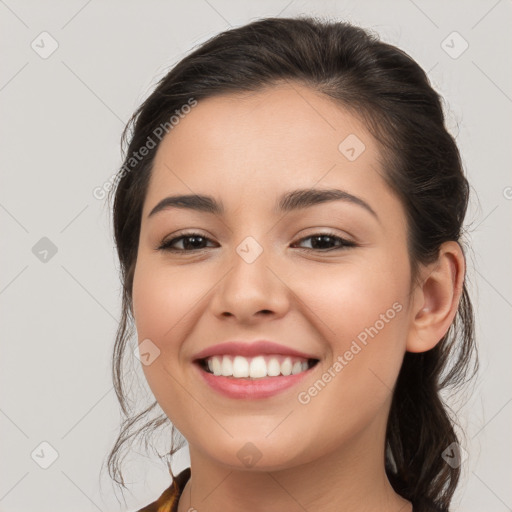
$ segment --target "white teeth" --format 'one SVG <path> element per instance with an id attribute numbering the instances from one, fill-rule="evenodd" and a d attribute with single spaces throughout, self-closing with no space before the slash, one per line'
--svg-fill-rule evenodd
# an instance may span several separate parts
<path id="1" fill-rule="evenodd" d="M 276 376 L 280 375 L 280 365 L 276 358 L 272 358 L 269 362 L 267 366 L 267 375 L 270 376 Z"/>
<path id="2" fill-rule="evenodd" d="M 211 359 L 208 360 L 209 367 L 210 371 L 212 371 L 216 376 L 222 375 L 222 362 L 220 358 L 216 356 Z"/>
<path id="3" fill-rule="evenodd" d="M 267 367 L 264 359 L 261 355 L 257 357 L 253 358 L 250 364 L 249 373 L 250 378 L 261 378 L 267 376 Z"/>
<path id="4" fill-rule="evenodd" d="M 249 363 L 246 358 L 240 356 L 236 356 L 233 361 L 233 377 L 242 378 L 249 377 Z"/>
<path id="5" fill-rule="evenodd" d="M 223 376 L 232 376 L 233 374 L 233 368 L 232 361 L 230 358 L 224 357 L 222 359 L 222 367 L 221 372 Z"/>
<path id="6" fill-rule="evenodd" d="M 259 378 L 294 375 L 302 372 L 308 370 L 309 366 L 308 362 L 300 358 L 279 356 L 257 356 L 253 358 L 248 358 L 241 356 L 214 356 L 207 359 L 207 366 L 210 372 L 217 376 L 222 376 L 238 378 L 245 378 L 249 377 L 255 379 Z"/>
<path id="7" fill-rule="evenodd" d="M 302 370 L 302 363 L 299 361 L 298 361 L 293 364 L 293 365 L 291 373 L 294 375 L 300 373 Z"/>
<path id="8" fill-rule="evenodd" d="M 292 364 L 291 360 L 289 357 L 285 359 L 281 365 L 281 371 L 282 375 L 287 376 L 291 374 L 293 365 Z"/>

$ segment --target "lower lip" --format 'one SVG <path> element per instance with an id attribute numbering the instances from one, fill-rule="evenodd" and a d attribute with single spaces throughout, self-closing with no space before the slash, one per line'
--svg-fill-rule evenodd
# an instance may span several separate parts
<path id="1" fill-rule="evenodd" d="M 303 372 L 293 375 L 260 378 L 256 379 L 227 377 L 223 376 L 217 376 L 204 370 L 200 365 L 195 364 L 205 382 L 214 390 L 230 398 L 245 399 L 260 399 L 274 396 L 296 385 L 306 377 L 318 364 Z"/>

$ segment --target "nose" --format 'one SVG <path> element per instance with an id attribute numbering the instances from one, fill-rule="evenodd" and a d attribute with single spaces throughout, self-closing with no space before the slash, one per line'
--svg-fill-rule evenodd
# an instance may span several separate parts
<path id="1" fill-rule="evenodd" d="M 230 260 L 229 268 L 214 290 L 210 305 L 213 312 L 219 319 L 229 317 L 238 323 L 253 324 L 258 322 L 265 318 L 272 319 L 281 318 L 289 309 L 292 293 L 286 281 L 280 266 L 268 256 L 268 251 L 264 250 L 253 260 L 254 255 L 248 258 L 242 249 L 248 247 L 241 244 Z M 254 249 L 249 246 L 249 251 Z"/>

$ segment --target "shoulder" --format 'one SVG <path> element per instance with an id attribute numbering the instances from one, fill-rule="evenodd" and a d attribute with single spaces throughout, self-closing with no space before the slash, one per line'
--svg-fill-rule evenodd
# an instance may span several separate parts
<path id="1" fill-rule="evenodd" d="M 178 501 L 185 485 L 189 479 L 191 472 L 190 468 L 186 468 L 176 476 L 171 485 L 166 489 L 164 491 L 157 500 L 138 510 L 137 512 L 174 512 L 177 508 Z"/>

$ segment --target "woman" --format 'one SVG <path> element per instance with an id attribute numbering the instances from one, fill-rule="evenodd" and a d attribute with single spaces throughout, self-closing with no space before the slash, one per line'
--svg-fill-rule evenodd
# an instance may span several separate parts
<path id="1" fill-rule="evenodd" d="M 217 35 L 172 68 L 133 116 L 131 140 L 113 191 L 115 236 L 124 285 L 122 321 L 118 331 L 113 359 L 115 388 L 127 419 L 108 460 L 112 478 L 125 485 L 118 467 L 119 450 L 135 437 L 172 422 L 173 436 L 169 456 L 177 451 L 179 433 L 188 441 L 191 466 L 175 477 L 171 486 L 142 511 L 314 510 L 319 511 L 447 511 L 459 479 L 461 451 L 451 418 L 439 395 L 442 388 L 462 382 L 470 367 L 474 350 L 472 309 L 465 282 L 465 259 L 460 240 L 469 191 L 456 144 L 446 129 L 439 95 L 432 89 L 423 70 L 406 53 L 347 23 L 271 17 Z M 133 418 L 127 403 L 121 369 L 133 317 L 143 370 L 156 402 Z M 157 405 L 166 413 L 150 421 L 146 418 Z"/>

